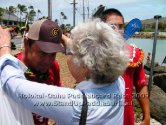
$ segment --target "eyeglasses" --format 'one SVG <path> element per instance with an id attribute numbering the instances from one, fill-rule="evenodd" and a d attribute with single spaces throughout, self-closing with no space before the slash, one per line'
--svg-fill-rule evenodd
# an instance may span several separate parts
<path id="1" fill-rule="evenodd" d="M 123 30 L 124 28 L 124 24 L 112 24 L 111 22 L 107 22 L 108 25 L 112 27 L 112 29 L 117 30 Z"/>

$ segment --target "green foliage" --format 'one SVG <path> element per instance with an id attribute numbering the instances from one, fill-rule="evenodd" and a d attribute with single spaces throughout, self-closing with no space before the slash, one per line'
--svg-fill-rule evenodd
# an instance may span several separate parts
<path id="1" fill-rule="evenodd" d="M 156 25 L 154 22 L 153 24 L 149 24 L 143 25 L 141 31 L 146 32 L 154 32 L 155 28 L 155 24 Z M 166 32 L 166 22 L 162 23 L 163 22 L 159 22 L 158 28 L 160 31 L 161 32 Z"/>
<path id="2" fill-rule="evenodd" d="M 70 31 L 73 27 L 69 24 L 61 24 L 60 26 L 63 32 L 63 33 L 70 32 Z"/>
<path id="3" fill-rule="evenodd" d="M 0 22 L 2 17 L 2 15 L 3 17 L 4 9 L 0 7 Z"/>
<path id="4" fill-rule="evenodd" d="M 164 23 L 162 23 L 160 22 L 158 27 L 160 31 L 165 32 L 166 32 L 166 22 Z"/>
<path id="5" fill-rule="evenodd" d="M 28 13 L 28 18 L 27 16 L 28 20 L 33 21 L 35 16 L 36 16 L 36 13 L 33 9 L 29 11 L 31 12 Z"/>
<path id="6" fill-rule="evenodd" d="M 25 22 L 22 21 L 22 19 L 26 19 L 24 20 L 28 19 L 28 23 L 30 20 L 31 22 L 34 21 L 35 16 L 37 16 L 37 19 L 42 20 L 40 19 L 45 19 L 49 18 L 45 16 L 39 18 L 39 14 L 43 13 L 41 12 L 42 11 L 38 9 L 36 12 L 35 9 L 32 5 L 27 7 L 28 6 L 26 6 L 22 4 L 18 4 L 16 7 L 12 6 L 9 6 L 8 9 L 9 17 L 8 21 L 10 18 L 10 14 L 15 13 L 17 13 L 17 15 L 19 18 L 19 27 L 21 27 L 25 25 Z M 73 27 L 69 24 L 65 24 L 67 25 L 63 24 L 66 25 L 61 28 L 69 30 Z M 61 20 L 66 20 L 67 18 L 67 17 L 64 13 L 64 12 L 59 13 L 61 14 Z M 0 19 L 1 21 L 1 17 L 3 16 L 3 11 L 4 9 L 0 7 Z M 59 23 L 59 20 L 57 19 L 55 19 L 55 22 Z"/>
<path id="7" fill-rule="evenodd" d="M 49 17 L 44 16 L 40 18 L 37 20 L 47 19 Z"/>
<path id="8" fill-rule="evenodd" d="M 23 14 L 24 13 L 28 12 L 27 11 L 27 7 L 24 5 L 18 4 L 17 6 L 20 16 L 20 26 L 22 26 L 22 22 L 21 24 L 22 20 L 21 22 L 21 17 Z"/>
<path id="9" fill-rule="evenodd" d="M 58 19 L 55 19 L 55 21 L 58 25 L 59 22 Z"/>
<path id="10" fill-rule="evenodd" d="M 16 12 L 16 8 L 13 6 L 9 6 L 8 10 L 7 10 L 9 14 L 15 13 Z"/>
<path id="11" fill-rule="evenodd" d="M 16 46 L 13 41 L 12 43 L 11 41 L 11 48 L 12 50 L 16 50 Z"/>

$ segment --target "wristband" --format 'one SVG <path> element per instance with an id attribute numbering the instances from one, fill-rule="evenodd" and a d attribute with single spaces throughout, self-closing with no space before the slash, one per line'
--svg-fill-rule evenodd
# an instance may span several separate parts
<path id="1" fill-rule="evenodd" d="M 12 46 L 5 44 L 4 45 L 0 47 L 0 49 L 6 47 L 12 48 L 10 47 Z"/>

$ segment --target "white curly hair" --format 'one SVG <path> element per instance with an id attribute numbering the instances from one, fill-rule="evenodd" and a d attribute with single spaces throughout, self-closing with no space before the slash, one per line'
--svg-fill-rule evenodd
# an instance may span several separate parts
<path id="1" fill-rule="evenodd" d="M 124 71 L 126 68 L 129 61 L 129 54 L 125 46 L 126 44 L 123 39 L 121 35 L 113 30 L 109 25 L 105 23 L 100 21 L 99 19 L 96 19 L 79 25 L 74 28 L 71 32 L 71 42 L 73 43 L 71 47 L 73 48 L 71 48 L 73 55 L 73 61 L 76 65 L 80 67 L 85 66 L 90 70 L 90 78 L 97 84 L 101 84 L 110 83 L 117 79 Z"/>

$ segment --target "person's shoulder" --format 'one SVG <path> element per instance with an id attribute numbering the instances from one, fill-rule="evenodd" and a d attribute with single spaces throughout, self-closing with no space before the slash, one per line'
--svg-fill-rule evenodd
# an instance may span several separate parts
<path id="1" fill-rule="evenodd" d="M 51 66 L 50 69 L 54 71 L 59 71 L 60 69 L 60 68 L 59 64 L 57 60 L 55 60 Z"/>
<path id="2" fill-rule="evenodd" d="M 57 60 L 56 59 L 53 63 L 53 66 L 58 67 L 59 67 L 59 64 Z"/>
<path id="3" fill-rule="evenodd" d="M 18 53 L 14 56 L 21 61 L 22 61 L 22 57 L 24 52 L 22 51 Z"/>
<path id="4" fill-rule="evenodd" d="M 144 51 L 136 46 L 137 45 L 129 45 L 128 48 L 129 48 L 130 58 L 129 67 L 139 67 L 139 64 L 140 66 L 143 62 L 144 58 Z"/>

